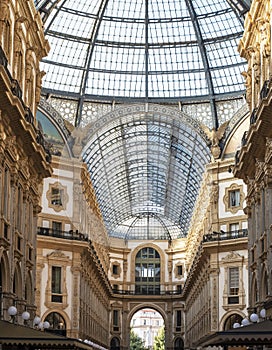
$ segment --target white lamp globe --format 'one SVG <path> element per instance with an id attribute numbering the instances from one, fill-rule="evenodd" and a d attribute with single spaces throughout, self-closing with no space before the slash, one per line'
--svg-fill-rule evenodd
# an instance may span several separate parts
<path id="1" fill-rule="evenodd" d="M 245 326 L 249 325 L 250 323 L 250 321 L 246 318 L 244 318 L 241 322 L 242 325 Z"/>
<path id="2" fill-rule="evenodd" d="M 41 318 L 37 316 L 36 315 L 33 321 L 34 325 L 39 325 L 40 321 L 41 323 Z"/>
<path id="3" fill-rule="evenodd" d="M 11 316 L 15 316 L 17 313 L 17 308 L 14 306 L 10 306 L 8 309 L 8 314 Z"/>
<path id="4" fill-rule="evenodd" d="M 41 329 L 43 328 L 43 322 L 41 322 L 38 324 L 38 328 Z"/>
<path id="5" fill-rule="evenodd" d="M 30 316 L 30 313 L 26 311 L 25 310 L 22 314 L 23 321 L 24 320 L 26 321 L 29 320 Z"/>
<path id="6" fill-rule="evenodd" d="M 233 325 L 233 328 L 240 328 L 241 325 L 237 322 L 236 321 Z"/>
<path id="7" fill-rule="evenodd" d="M 254 323 L 256 323 L 258 320 L 259 319 L 257 314 L 256 313 L 252 313 L 250 316 L 250 321 Z"/>
<path id="8" fill-rule="evenodd" d="M 267 317 L 266 316 L 266 310 L 264 309 L 263 308 L 260 312 L 260 316 L 263 318 Z"/>
<path id="9" fill-rule="evenodd" d="M 50 323 L 48 321 L 44 321 L 46 322 L 43 322 L 43 327 L 44 329 L 48 329 L 50 327 Z"/>

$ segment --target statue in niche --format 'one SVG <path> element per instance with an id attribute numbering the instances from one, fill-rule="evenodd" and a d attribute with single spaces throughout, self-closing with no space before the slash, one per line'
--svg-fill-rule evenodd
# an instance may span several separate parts
<path id="1" fill-rule="evenodd" d="M 259 32 L 260 32 L 260 47 L 263 57 L 269 57 L 270 55 L 270 26 L 269 22 L 268 22 L 262 18 L 261 18 L 257 20 Z"/>
<path id="2" fill-rule="evenodd" d="M 252 97 L 252 75 L 250 70 L 246 71 L 248 72 L 245 71 L 241 73 L 245 80 L 246 94 L 246 99 L 251 111 Z"/>

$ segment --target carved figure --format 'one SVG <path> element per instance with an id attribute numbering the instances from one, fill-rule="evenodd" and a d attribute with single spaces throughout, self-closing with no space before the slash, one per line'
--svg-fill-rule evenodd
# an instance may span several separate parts
<path id="1" fill-rule="evenodd" d="M 260 32 L 260 47 L 263 57 L 269 57 L 270 55 L 270 26 L 269 22 L 268 22 L 262 18 L 261 18 L 257 20 L 259 32 Z"/>
<path id="2" fill-rule="evenodd" d="M 225 132 L 227 126 L 229 122 L 228 121 L 224 123 L 216 130 L 217 129 L 213 128 L 212 129 L 211 131 L 207 126 L 203 125 L 202 126 L 203 129 L 206 134 L 211 142 L 211 152 L 215 160 L 216 159 L 220 156 L 221 151 L 219 145 L 219 143 L 223 136 Z"/>

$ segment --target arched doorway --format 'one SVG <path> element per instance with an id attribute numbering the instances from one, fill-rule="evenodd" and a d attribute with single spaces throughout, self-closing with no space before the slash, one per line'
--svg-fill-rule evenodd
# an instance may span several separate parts
<path id="1" fill-rule="evenodd" d="M 50 315 L 49 313 L 45 319 L 45 321 L 49 322 L 50 326 L 51 327 L 46 330 L 60 335 L 66 336 L 66 323 L 64 319 L 59 313 L 55 312 L 51 312 Z"/>
<path id="2" fill-rule="evenodd" d="M 130 327 L 130 349 L 140 349 L 138 348 L 147 349 L 154 349 L 154 345 L 159 343 L 164 345 L 165 341 L 165 332 L 164 321 L 162 316 L 159 312 L 154 309 L 150 308 L 144 308 L 137 311 L 133 316 L 131 320 Z"/>

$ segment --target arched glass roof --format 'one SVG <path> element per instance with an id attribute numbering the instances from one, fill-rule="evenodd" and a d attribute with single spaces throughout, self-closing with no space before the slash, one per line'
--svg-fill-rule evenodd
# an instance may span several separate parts
<path id="1" fill-rule="evenodd" d="M 87 164 L 109 235 L 126 239 L 170 239 L 186 236 L 205 166 L 210 160 L 210 151 L 205 139 L 200 133 L 195 121 L 190 124 L 188 117 L 177 112 L 175 116 L 172 109 L 149 106 L 150 110 L 146 112 L 137 105 L 118 110 L 105 118 L 101 127 L 94 128 L 88 137 L 89 141 L 83 150 L 83 159 Z"/>
<path id="2" fill-rule="evenodd" d="M 43 61 L 43 68 L 46 72 L 43 82 L 44 93 L 66 96 L 79 100 L 75 124 L 80 125 L 81 113 L 85 100 L 132 101 L 159 102 L 201 100 L 210 101 L 214 120 L 214 127 L 218 127 L 217 115 L 215 103 L 216 99 L 234 96 L 244 90 L 244 82 L 241 73 L 244 69 L 244 63 L 237 51 L 237 46 L 243 32 L 243 15 L 250 8 L 247 0 L 93 0 L 35 0 L 36 7 L 42 15 L 46 35 L 51 47 L 50 53 Z"/>

